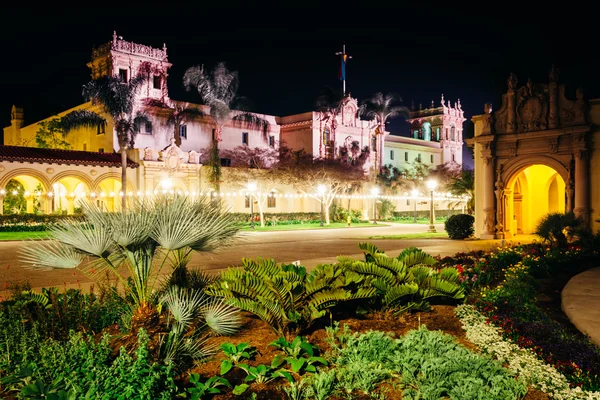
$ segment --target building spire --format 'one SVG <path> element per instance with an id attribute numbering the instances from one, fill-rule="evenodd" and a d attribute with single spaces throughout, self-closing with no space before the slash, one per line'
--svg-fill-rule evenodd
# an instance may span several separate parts
<path id="1" fill-rule="evenodd" d="M 342 86 L 343 94 L 346 95 L 346 72 L 345 72 L 348 59 L 352 58 L 352 56 L 347 55 L 346 52 L 345 41 L 343 44 L 342 52 L 336 52 L 336 55 L 340 55 L 341 61 L 339 73 L 339 78 L 342 82 Z"/>

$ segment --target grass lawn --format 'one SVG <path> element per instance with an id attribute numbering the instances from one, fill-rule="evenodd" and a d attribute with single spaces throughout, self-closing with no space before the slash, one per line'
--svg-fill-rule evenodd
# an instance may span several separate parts
<path id="1" fill-rule="evenodd" d="M 296 230 L 321 229 L 348 228 L 347 224 L 341 222 L 339 223 L 331 223 L 322 227 L 321 227 L 319 223 L 307 224 L 302 224 L 280 225 L 260 227 L 260 223 L 255 225 L 255 231 L 281 231 Z M 362 222 L 358 223 L 352 223 L 350 228 L 373 227 L 379 227 L 388 226 L 387 224 L 379 223 L 375 225 L 370 222 Z M 244 226 L 241 231 L 251 231 L 252 229 L 248 226 Z"/>
<path id="2" fill-rule="evenodd" d="M 47 231 L 35 231 L 33 232 L 0 232 L 0 241 L 26 240 L 29 239 L 43 239 L 47 238 Z"/>
<path id="3" fill-rule="evenodd" d="M 367 239 L 400 239 L 398 240 L 405 239 L 433 239 L 448 238 L 448 234 L 445 232 L 440 232 L 432 233 L 424 232 L 422 233 L 413 233 L 393 235 L 381 236 L 371 236 Z"/>

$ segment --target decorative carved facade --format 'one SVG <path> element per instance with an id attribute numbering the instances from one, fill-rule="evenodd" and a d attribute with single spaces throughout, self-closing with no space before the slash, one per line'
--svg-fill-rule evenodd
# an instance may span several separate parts
<path id="1" fill-rule="evenodd" d="M 548 74 L 548 83 L 534 83 L 530 80 L 520 87 L 517 76 L 511 73 L 507 81 L 507 91 L 502 97 L 502 105 L 499 110 L 493 112 L 491 103 L 484 106 L 484 114 L 472 117 L 475 124 L 475 137 L 466 141 L 474 148 L 476 185 L 476 235 L 483 238 L 499 238 L 510 237 L 517 233 L 528 233 L 526 229 L 521 229 L 520 225 L 527 217 L 526 212 L 532 215 L 528 226 L 534 226 L 533 215 L 543 205 L 531 203 L 521 209 L 521 201 L 525 202 L 540 194 L 530 192 L 536 183 L 532 176 L 528 183 L 522 174 L 528 167 L 540 165 L 539 171 L 554 172 L 554 177 L 547 178 L 551 189 L 545 187 L 555 198 L 546 200 L 553 203 L 552 209 L 559 207 L 558 211 L 573 211 L 585 220 L 588 225 L 594 224 L 591 214 L 600 210 L 600 195 L 594 187 L 599 183 L 589 176 L 596 173 L 589 163 L 600 163 L 598 151 L 594 149 L 591 139 L 598 134 L 600 106 L 597 100 L 588 101 L 584 99 L 582 89 L 577 89 L 575 101 L 566 97 L 566 86 L 558 82 L 559 70 L 553 66 Z M 522 185 L 529 185 L 529 190 Z"/>

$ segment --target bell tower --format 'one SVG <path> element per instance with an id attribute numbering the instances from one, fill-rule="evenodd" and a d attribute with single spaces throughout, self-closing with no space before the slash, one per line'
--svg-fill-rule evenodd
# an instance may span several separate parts
<path id="1" fill-rule="evenodd" d="M 97 79 L 103 76 L 112 75 L 126 81 L 137 75 L 140 67 L 149 68 L 150 72 L 150 78 L 140 94 L 140 98 L 150 98 L 165 103 L 169 101 L 167 83 L 168 70 L 172 65 L 168 61 L 166 44 L 161 48 L 156 48 L 123 40 L 123 36 L 118 36 L 115 30 L 111 41 L 93 49 L 92 54 L 92 59 L 87 65 L 91 70 L 91 79 Z"/>
<path id="2" fill-rule="evenodd" d="M 432 100 L 430 108 L 423 109 L 421 103 L 418 110 L 415 110 L 414 104 L 411 108 L 410 117 L 407 121 L 410 126 L 410 134 L 412 138 L 430 141 L 439 142 L 442 152 L 441 163 L 454 162 L 462 166 L 463 130 L 463 124 L 465 120 L 460 100 L 457 100 L 453 106 L 449 100 L 445 101 L 443 93 L 438 107 L 435 104 Z"/>

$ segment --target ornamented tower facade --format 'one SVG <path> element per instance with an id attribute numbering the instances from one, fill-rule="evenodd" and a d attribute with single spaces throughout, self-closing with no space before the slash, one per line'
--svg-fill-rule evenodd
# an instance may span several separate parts
<path id="1" fill-rule="evenodd" d="M 463 111 L 459 100 L 452 105 L 449 99 L 446 103 L 442 93 L 440 105 L 436 107 L 432 100 L 431 107 L 423 109 L 421 104 L 416 111 L 414 105 L 411 108 L 410 118 L 407 121 L 410 126 L 411 137 L 415 139 L 438 142 L 441 148 L 441 157 L 440 164 L 451 162 L 462 164 L 463 130 L 463 124 L 465 120 Z"/>
<path id="2" fill-rule="evenodd" d="M 168 61 L 166 44 L 161 49 L 126 41 L 114 31 L 112 41 L 93 49 L 92 60 L 87 65 L 91 70 L 92 79 L 96 79 L 106 75 L 117 76 L 126 81 L 136 76 L 142 65 L 149 66 L 152 77 L 140 94 L 140 98 L 146 98 L 158 100 L 165 104 L 169 101 L 167 85 L 168 70 L 172 65 Z"/>

